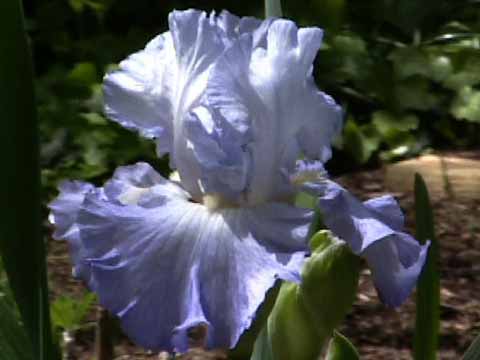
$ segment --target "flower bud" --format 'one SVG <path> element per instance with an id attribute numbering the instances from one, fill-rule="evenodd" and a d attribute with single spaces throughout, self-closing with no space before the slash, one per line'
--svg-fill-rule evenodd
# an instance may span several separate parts
<path id="1" fill-rule="evenodd" d="M 351 307 L 356 293 L 358 281 L 360 260 L 350 250 L 347 244 L 341 240 L 332 236 L 329 231 L 320 231 L 311 239 L 312 255 L 305 265 L 302 274 L 302 281 L 300 285 L 289 283 L 283 284 L 268 322 L 268 331 L 275 360 L 290 359 L 314 359 L 318 357 L 328 340 Z"/>

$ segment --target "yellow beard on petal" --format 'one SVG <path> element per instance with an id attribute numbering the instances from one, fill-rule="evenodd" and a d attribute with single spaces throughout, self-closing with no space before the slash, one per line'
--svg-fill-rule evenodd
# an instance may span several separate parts
<path id="1" fill-rule="evenodd" d="M 228 208 L 238 208 L 240 204 L 236 204 L 226 199 L 219 194 L 207 194 L 203 196 L 202 202 L 205 207 L 206 207 L 211 211 Z"/>
<path id="2" fill-rule="evenodd" d="M 326 179 L 326 175 L 325 171 L 312 170 L 310 171 L 306 170 L 308 171 L 303 171 L 290 177 L 290 180 L 293 185 L 300 186 L 304 184 L 310 182 L 314 182 L 312 183 L 323 181 Z"/>

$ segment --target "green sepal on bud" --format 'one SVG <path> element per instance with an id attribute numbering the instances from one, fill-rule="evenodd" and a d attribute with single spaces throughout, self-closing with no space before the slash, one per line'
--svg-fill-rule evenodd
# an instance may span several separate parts
<path id="1" fill-rule="evenodd" d="M 302 274 L 302 281 L 300 288 L 303 301 L 321 337 L 325 339 L 332 336 L 333 331 L 341 322 L 351 308 L 357 291 L 360 266 L 360 258 L 352 253 L 348 245 L 343 241 L 331 235 L 329 231 L 322 230 L 316 233 L 311 240 L 312 256 L 305 265 Z"/>
<path id="2" fill-rule="evenodd" d="M 299 285 L 291 283 L 284 283 L 281 288 L 274 307 L 268 320 L 268 331 L 274 360 L 292 359 L 301 360 L 308 360 L 317 359 L 338 326 L 350 309 L 357 291 L 360 263 L 359 258 L 352 253 L 345 242 L 332 236 L 329 231 L 319 231 L 311 240 L 312 255 L 305 265 L 302 274 L 302 283 Z"/>
<path id="3" fill-rule="evenodd" d="M 306 360 L 315 359 L 320 352 L 322 345 L 318 338 L 318 333 L 304 304 L 297 284 L 291 283 L 284 283 L 281 288 L 277 298 L 277 300 L 268 320 L 267 327 L 270 339 L 272 352 L 274 360 L 286 360 L 291 359 Z"/>

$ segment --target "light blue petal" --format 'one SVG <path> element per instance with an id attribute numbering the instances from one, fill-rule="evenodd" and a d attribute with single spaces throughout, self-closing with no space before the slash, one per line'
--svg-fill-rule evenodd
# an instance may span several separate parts
<path id="1" fill-rule="evenodd" d="M 234 200 L 240 196 L 247 186 L 251 162 L 251 155 L 246 148 L 253 140 L 252 131 L 248 112 L 254 109 L 243 106 L 244 97 L 252 96 L 250 103 L 253 107 L 255 94 L 241 70 L 249 67 L 249 57 L 252 45 L 251 36 L 244 35 L 220 56 L 211 72 L 207 89 L 207 104 L 192 111 L 186 123 L 188 136 L 197 160 L 202 169 L 202 183 L 206 192 L 220 193 Z M 260 100 L 257 98 L 258 105 Z"/>
<path id="2" fill-rule="evenodd" d="M 84 279 L 87 283 L 91 282 L 90 266 L 82 261 L 84 255 L 84 249 L 79 237 L 79 232 L 77 224 L 77 216 L 86 194 L 94 190 L 94 186 L 88 183 L 77 181 L 67 181 L 60 184 L 59 188 L 60 192 L 59 196 L 53 201 L 48 206 L 51 211 L 49 218 L 50 222 L 55 226 L 55 230 L 52 236 L 55 240 L 60 240 L 64 239 L 68 241 L 73 264 L 73 275 Z"/>
<path id="3" fill-rule="evenodd" d="M 225 43 L 229 46 L 242 35 L 247 34 L 252 35 L 254 48 L 259 47 L 266 47 L 266 40 L 268 29 L 274 19 L 261 20 L 251 17 L 238 17 L 225 10 L 224 10 L 215 18 L 213 11 L 211 16 L 213 22 L 224 31 L 224 35 Z"/>
<path id="4" fill-rule="evenodd" d="M 171 181 L 166 180 L 160 175 L 147 163 L 140 162 L 130 166 L 125 166 L 117 168 L 111 180 L 106 183 L 104 189 L 105 195 L 112 201 L 117 201 L 124 205 L 131 204 L 147 207 L 155 206 L 162 203 L 171 198 L 187 199 L 190 197 L 188 193 L 182 189 L 179 185 Z"/>
<path id="5" fill-rule="evenodd" d="M 429 243 L 422 246 L 414 238 L 403 232 L 404 222 L 403 215 L 396 201 L 390 196 L 382 196 L 362 203 L 341 186 L 331 181 L 324 181 L 314 186 L 309 186 L 307 190 L 315 192 L 320 195 L 318 204 L 322 211 L 324 222 L 333 233 L 347 242 L 355 253 L 366 258 L 372 270 L 374 282 L 382 300 L 389 306 L 399 306 L 408 297 L 415 285 L 426 259 Z"/>
<path id="6" fill-rule="evenodd" d="M 226 44 L 224 40 L 223 32 L 217 24 L 209 19 L 205 13 L 195 10 L 188 10 L 184 11 L 173 11 L 169 16 L 169 25 L 172 35 L 177 58 L 179 75 L 176 82 L 177 92 L 177 102 L 178 106 L 174 125 L 175 129 L 173 151 L 171 155 L 171 160 L 177 169 L 184 187 L 196 201 L 201 200 L 202 190 L 199 186 L 199 182 L 201 175 L 201 169 L 192 151 L 184 122 L 187 118 L 187 113 L 197 105 L 204 94 L 210 69 L 225 48 Z"/>
<path id="7" fill-rule="evenodd" d="M 215 24 L 222 30 L 224 39 L 229 42 L 229 44 L 237 38 L 239 34 L 239 30 L 238 26 L 240 21 L 239 17 L 223 9 L 218 16 L 213 10 L 210 15 L 210 19 L 211 23 Z"/>
<path id="8" fill-rule="evenodd" d="M 102 190 L 87 192 L 76 219 L 82 250 L 79 261 L 90 266 L 94 285 L 93 290 L 98 293 L 101 304 L 120 317 L 124 329 L 133 341 L 149 349 L 186 350 L 188 328 L 203 323 L 208 327 L 208 347 L 233 347 L 244 330 L 249 327 L 268 290 L 278 278 L 297 282 L 307 248 L 306 233 L 313 214 L 309 211 L 278 203 L 249 208 L 232 208 L 213 211 L 200 204 L 189 201 L 188 194 L 176 185 L 164 179 L 146 164 L 140 163 L 133 166 L 120 168 Z"/>
<path id="9" fill-rule="evenodd" d="M 104 82 L 104 91 L 105 111 L 107 116 L 128 129 L 137 130 L 143 136 L 156 139 L 158 155 L 171 151 L 173 139 L 173 120 L 175 112 L 175 90 L 173 86 L 176 80 L 177 74 L 175 67 L 176 57 L 171 34 L 167 32 L 159 35 L 147 44 L 145 49 L 131 55 L 119 64 L 119 69 L 106 75 Z"/>
<path id="10" fill-rule="evenodd" d="M 282 174 L 282 170 L 292 171 L 296 160 L 302 153 L 306 156 L 326 160 L 333 137 L 338 132 L 341 125 L 341 115 L 338 107 L 331 98 L 319 92 L 314 83 L 311 74 L 312 63 L 321 42 L 322 30 L 315 28 L 297 29 L 294 23 L 286 20 L 278 19 L 268 23 L 265 40 L 260 41 L 256 44 L 251 35 L 243 35 L 219 57 L 212 69 L 207 83 L 205 106 L 209 111 L 218 135 L 214 144 L 227 155 L 229 165 L 234 163 L 237 169 L 248 170 L 245 194 L 248 203 L 252 204 L 284 198 L 293 190 Z M 223 161 L 215 160 L 219 167 L 223 166 Z M 235 140 L 224 139 L 225 133 Z M 231 156 L 236 153 L 241 155 Z"/>
<path id="11" fill-rule="evenodd" d="M 105 81 L 106 114 L 124 126 L 139 130 L 141 134 L 156 139 L 159 154 L 170 152 L 171 165 L 178 170 L 182 185 L 195 201 L 201 201 L 205 193 L 218 193 L 236 203 L 256 204 L 286 198 L 292 191 L 290 185 L 281 174 L 282 169 L 292 170 L 299 155 L 326 161 L 330 155 L 330 144 L 341 127 L 341 116 L 339 108 L 329 96 L 318 91 L 311 74 L 312 64 L 322 39 L 322 31 L 317 28 L 298 29 L 293 22 L 280 19 L 259 20 L 251 18 L 239 18 L 225 11 L 218 16 L 195 10 L 172 11 L 169 17 L 170 30 L 151 41 L 144 50 L 134 54 L 120 64 L 120 70 L 107 75 Z"/>
<path id="12" fill-rule="evenodd" d="M 190 112 L 185 122 L 187 131 L 193 151 L 198 162 L 201 166 L 201 180 L 202 188 L 205 193 L 220 193 L 232 202 L 236 203 L 240 202 L 240 197 L 247 185 L 250 161 L 249 154 L 242 150 L 243 142 L 242 137 L 237 130 L 231 127 L 229 123 L 225 123 L 221 124 L 215 123 L 208 109 L 201 107 L 197 107 L 194 111 Z"/>
<path id="13" fill-rule="evenodd" d="M 390 195 L 385 195 L 368 200 L 363 203 L 368 209 L 374 213 L 376 217 L 380 219 L 394 230 L 401 231 L 404 226 L 405 219 L 402 211 L 394 197 Z"/>
<path id="14" fill-rule="evenodd" d="M 376 243 L 366 249 L 363 254 L 372 270 L 373 279 L 382 301 L 386 304 L 392 307 L 400 306 L 407 298 L 410 294 L 415 286 L 426 259 L 429 243 L 421 247 L 416 240 L 412 238 L 407 234 L 402 233 L 398 233 L 391 238 L 387 238 Z"/>
<path id="15" fill-rule="evenodd" d="M 108 116 L 128 128 L 137 130 L 144 136 L 156 139 L 157 151 L 160 156 L 169 152 L 172 166 L 177 168 L 185 188 L 197 199 L 201 199 L 201 190 L 198 186 L 200 171 L 188 146 L 188 140 L 185 135 L 183 122 L 188 111 L 197 105 L 205 90 L 209 70 L 226 45 L 222 30 L 215 22 L 211 22 L 205 13 L 194 9 L 184 11 L 173 11 L 169 16 L 170 31 L 160 35 L 147 44 L 145 49 L 132 55 L 120 63 L 120 69 L 107 75 L 104 82 L 105 102 L 105 110 Z"/>
<path id="16" fill-rule="evenodd" d="M 332 181 L 327 180 L 320 184 L 319 193 L 320 196 L 318 204 L 322 212 L 325 224 L 339 237 L 347 241 L 352 249 L 356 254 L 360 254 L 367 248 L 374 243 L 389 236 L 393 235 L 396 231 L 378 217 L 376 211 L 373 211 L 344 188 Z"/>

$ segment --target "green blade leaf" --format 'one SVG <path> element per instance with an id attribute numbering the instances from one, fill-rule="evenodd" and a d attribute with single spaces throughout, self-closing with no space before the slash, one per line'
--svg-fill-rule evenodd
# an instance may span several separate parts
<path id="1" fill-rule="evenodd" d="M 339 333 L 340 332 L 335 331 L 334 335 L 331 340 L 328 348 L 327 355 L 325 360 L 356 360 L 360 359 L 359 355 L 357 351 L 353 345 L 346 337 Z"/>
<path id="2" fill-rule="evenodd" d="M 0 184 L 2 204 L 1 213 L 2 222 L 0 229 L 0 252 L 11 287 L 26 329 L 32 344 L 35 359 L 55 360 L 52 343 L 49 316 L 44 244 L 41 235 L 40 183 L 38 139 L 35 104 L 33 90 L 33 71 L 29 47 L 24 26 L 22 6 L 20 0 L 2 0 L 0 4 L 0 26 L 3 34 L 9 34 L 0 39 L 0 111 L 2 118 L 0 125 L 0 152 L 2 156 L 2 173 Z"/>
<path id="3" fill-rule="evenodd" d="M 467 350 L 462 359 L 465 360 L 476 360 L 480 359 L 480 335 L 478 335 L 474 341 Z"/>
<path id="4" fill-rule="evenodd" d="M 437 358 L 438 339 L 439 327 L 440 296 L 439 277 L 437 268 L 438 256 L 438 243 L 435 238 L 434 228 L 433 213 L 430 202 L 427 188 L 423 179 L 419 174 L 415 174 L 415 202 L 416 224 L 416 237 L 423 245 L 428 239 L 431 243 L 426 263 L 423 270 L 417 287 L 416 312 L 416 320 L 414 342 L 414 354 L 416 360 L 433 360 Z"/>
<path id="5" fill-rule="evenodd" d="M 34 359 L 31 352 L 31 344 L 25 331 L 19 320 L 14 308 L 10 305 L 5 296 L 0 296 L 0 360 L 32 360 Z"/>
<path id="6" fill-rule="evenodd" d="M 266 18 L 275 17 L 282 17 L 282 13 L 281 0 L 265 0 L 265 16 Z"/>

